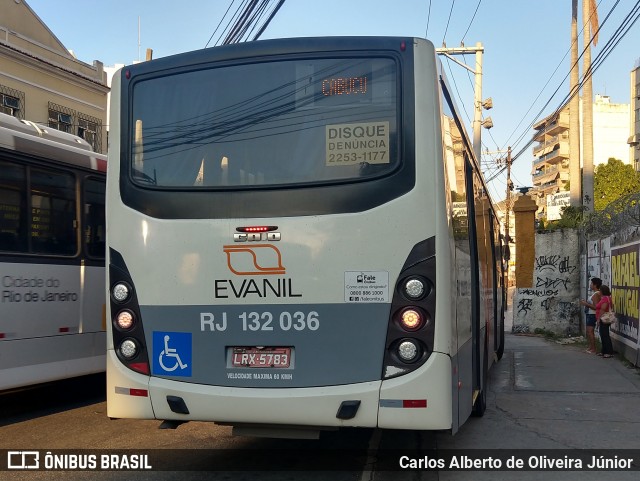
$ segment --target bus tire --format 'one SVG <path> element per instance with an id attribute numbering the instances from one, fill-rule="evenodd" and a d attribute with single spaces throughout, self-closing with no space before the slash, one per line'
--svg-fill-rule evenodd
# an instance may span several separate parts
<path id="1" fill-rule="evenodd" d="M 488 369 L 488 359 L 487 357 L 488 351 L 486 339 L 485 338 L 484 349 L 484 355 L 481 387 L 472 409 L 472 415 L 475 417 L 482 417 L 485 412 L 487 404 L 487 395 Z"/>
<path id="2" fill-rule="evenodd" d="M 503 356 L 504 352 L 505 344 L 505 332 L 504 315 L 503 315 L 501 327 L 499 335 L 499 346 L 497 351 L 496 352 L 497 360 L 501 360 Z"/>

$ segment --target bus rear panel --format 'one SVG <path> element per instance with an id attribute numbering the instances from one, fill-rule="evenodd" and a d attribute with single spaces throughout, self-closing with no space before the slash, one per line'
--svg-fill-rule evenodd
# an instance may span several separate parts
<path id="1" fill-rule="evenodd" d="M 455 429 L 470 413 L 474 388 L 472 332 L 458 333 L 456 325 L 456 272 L 470 273 L 473 269 L 457 268 L 451 222 L 451 192 L 447 188 L 440 108 L 440 88 L 433 45 L 414 39 L 356 39 L 273 40 L 212 49 L 124 68 L 114 83 L 111 126 L 114 130 L 108 176 L 109 329 L 107 363 L 109 416 L 183 421 L 204 420 L 244 427 L 261 426 L 312 430 L 349 426 L 412 429 Z M 460 303 L 472 305 L 471 294 Z M 460 400 L 469 406 L 458 412 Z"/>

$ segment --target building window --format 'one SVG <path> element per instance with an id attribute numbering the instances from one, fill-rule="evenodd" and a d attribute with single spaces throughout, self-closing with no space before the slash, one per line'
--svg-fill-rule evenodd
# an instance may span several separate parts
<path id="1" fill-rule="evenodd" d="M 88 142 L 92 147 L 95 152 L 102 153 L 102 122 L 101 120 L 65 107 L 49 102 L 48 108 L 49 114 L 48 125 L 53 128 L 78 136 Z"/>
<path id="2" fill-rule="evenodd" d="M 80 113 L 78 114 L 77 135 L 87 141 L 92 147 L 95 152 L 102 152 L 101 148 L 102 142 L 101 143 L 102 123 L 99 119 Z"/>
<path id="3" fill-rule="evenodd" d="M 0 85 L 0 112 L 20 119 L 24 119 L 24 103 L 25 93 Z"/>
<path id="4" fill-rule="evenodd" d="M 75 114 L 75 111 L 59 105 L 49 102 L 48 109 L 48 126 L 67 133 L 73 133 L 73 122 Z"/>

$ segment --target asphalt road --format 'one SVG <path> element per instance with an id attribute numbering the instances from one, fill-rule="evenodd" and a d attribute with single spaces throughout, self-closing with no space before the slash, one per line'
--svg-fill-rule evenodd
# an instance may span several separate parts
<path id="1" fill-rule="evenodd" d="M 149 453 L 153 471 L 116 472 L 60 471 L 0 471 L 0 480 L 86 480 L 186 480 L 207 478 L 217 480 L 317 480 L 324 479 L 358 481 L 415 480 L 438 480 L 443 481 L 474 480 L 637 480 L 640 476 L 640 374 L 617 359 L 604 359 L 586 354 L 581 346 L 559 345 L 537 337 L 507 335 L 505 355 L 491 372 L 487 411 L 483 418 L 471 418 L 457 434 L 401 431 L 351 430 L 323 433 L 319 441 L 305 441 L 232 437 L 230 428 L 209 423 L 187 423 L 174 430 L 158 430 L 159 421 L 111 420 L 106 417 L 103 375 L 55 383 L 34 389 L 0 395 L 0 457 L 8 450 L 34 450 L 66 454 L 115 452 L 126 449 L 128 453 Z M 488 463 L 492 457 L 513 458 L 525 464 L 525 469 L 504 470 L 480 469 L 400 470 L 397 464 L 402 455 L 406 460 L 430 458 L 429 462 L 450 461 L 450 453 Z M 633 458 L 630 467 L 616 471 L 587 469 L 543 471 L 539 468 L 526 469 L 527 465 L 591 455 L 609 460 Z M 174 466 L 181 471 L 164 471 Z"/>

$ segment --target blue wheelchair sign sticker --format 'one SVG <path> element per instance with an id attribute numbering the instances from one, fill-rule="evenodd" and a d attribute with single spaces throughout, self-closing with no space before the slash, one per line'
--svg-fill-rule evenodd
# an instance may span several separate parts
<path id="1" fill-rule="evenodd" d="M 153 374 L 162 375 L 188 377 L 192 376 L 192 333 L 170 332 L 165 332 L 153 331 Z"/>

